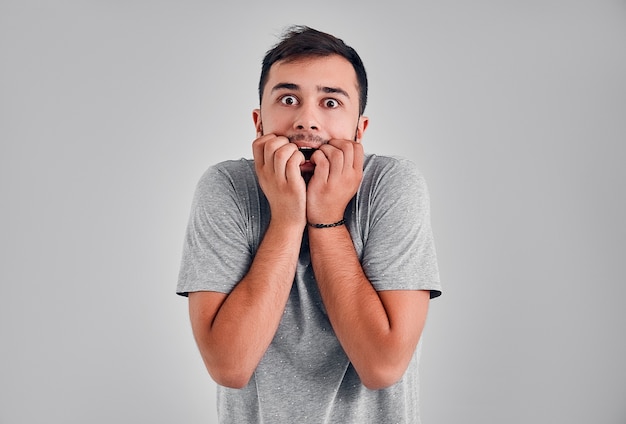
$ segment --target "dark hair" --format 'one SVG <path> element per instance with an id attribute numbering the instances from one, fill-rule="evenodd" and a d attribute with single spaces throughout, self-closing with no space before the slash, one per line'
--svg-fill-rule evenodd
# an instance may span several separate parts
<path id="1" fill-rule="evenodd" d="M 287 29 L 280 42 L 267 52 L 262 63 L 262 69 L 258 88 L 259 94 L 259 102 L 261 102 L 264 88 L 266 84 L 271 66 L 278 61 L 292 61 L 303 58 L 336 54 L 342 56 L 351 63 L 356 73 L 359 92 L 359 114 L 363 114 L 366 106 L 368 85 L 366 72 L 362 61 L 356 51 L 341 40 L 329 34 L 321 32 L 306 26 L 292 26 Z"/>

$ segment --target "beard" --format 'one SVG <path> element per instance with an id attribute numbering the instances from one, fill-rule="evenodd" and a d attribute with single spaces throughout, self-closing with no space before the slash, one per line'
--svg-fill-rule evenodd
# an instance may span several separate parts
<path id="1" fill-rule="evenodd" d="M 290 142 L 303 141 L 319 144 L 326 144 L 330 141 L 317 135 L 308 133 L 298 133 L 296 134 L 288 135 L 287 137 Z"/>

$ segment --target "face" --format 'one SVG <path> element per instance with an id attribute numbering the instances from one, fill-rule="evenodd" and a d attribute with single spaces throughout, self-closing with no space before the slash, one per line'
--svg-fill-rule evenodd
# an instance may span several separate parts
<path id="1" fill-rule="evenodd" d="M 270 69 L 268 79 L 263 91 L 261 107 L 253 111 L 253 118 L 258 137 L 264 134 L 273 134 L 287 137 L 299 147 L 316 147 L 333 139 L 346 139 L 360 142 L 368 122 L 368 118 L 359 115 L 359 94 L 355 70 L 349 61 L 338 55 L 306 58 L 292 62 L 276 62 Z"/>

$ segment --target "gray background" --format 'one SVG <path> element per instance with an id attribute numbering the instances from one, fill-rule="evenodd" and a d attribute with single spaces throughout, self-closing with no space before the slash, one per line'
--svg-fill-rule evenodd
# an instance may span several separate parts
<path id="1" fill-rule="evenodd" d="M 418 162 L 430 185 L 434 226 L 445 294 L 433 303 L 424 337 L 422 404 L 424 424 L 483 423 L 626 423 L 625 242 L 626 45 L 626 3 L 622 1 L 459 1 L 261 2 L 157 1 L 0 1 L 0 188 L 1 192 L 0 423 L 215 423 L 214 386 L 204 370 L 189 329 L 186 301 L 174 294 L 185 225 L 195 183 L 207 166 L 225 158 L 249 157 L 254 131 L 251 118 L 261 57 L 288 23 L 307 24 L 338 35 L 359 50 L 370 73 L 371 95 L 367 113 L 372 121 L 364 140 L 367 151 L 408 156 Z"/>

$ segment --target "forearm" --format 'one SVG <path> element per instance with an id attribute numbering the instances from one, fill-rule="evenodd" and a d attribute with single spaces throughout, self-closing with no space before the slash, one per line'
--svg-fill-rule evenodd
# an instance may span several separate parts
<path id="1" fill-rule="evenodd" d="M 194 331 L 202 357 L 212 377 L 220 384 L 232 387 L 241 387 L 246 385 L 274 336 L 284 310 L 292 285 L 302 238 L 302 226 L 289 228 L 270 223 L 249 270 L 247 274 L 217 308 L 214 316 L 192 318 L 192 322 L 200 323 Z"/>
<path id="2" fill-rule="evenodd" d="M 335 332 L 345 351 L 365 385 L 372 388 L 382 387 L 396 381 L 403 373 L 415 347 L 415 343 L 406 334 L 400 322 L 396 327 L 391 315 L 389 315 L 381 298 L 365 275 L 357 256 L 350 236 L 345 226 L 340 227 L 309 230 L 311 256 L 315 274 L 326 309 Z"/>

